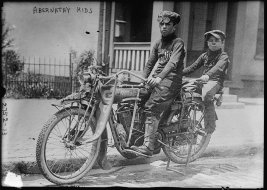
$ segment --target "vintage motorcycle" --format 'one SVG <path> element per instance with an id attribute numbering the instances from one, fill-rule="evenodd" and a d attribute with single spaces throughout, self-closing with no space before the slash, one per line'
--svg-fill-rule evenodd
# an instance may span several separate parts
<path id="1" fill-rule="evenodd" d="M 37 163 L 42 174 L 51 182 L 57 184 L 67 184 L 76 182 L 88 173 L 96 163 L 103 169 L 110 169 L 107 160 L 108 137 L 107 128 L 109 124 L 114 141 L 115 147 L 122 156 L 128 159 L 132 159 L 143 155 L 129 148 L 133 145 L 141 146 L 144 139 L 145 124 L 144 126 L 145 117 L 142 98 L 147 94 L 146 80 L 132 72 L 125 70 L 120 71 L 111 76 L 104 76 L 99 66 L 90 66 L 87 71 L 83 72 L 79 75 L 79 81 L 81 85 L 79 92 L 70 95 L 60 100 L 59 105 L 53 104 L 59 111 L 54 114 L 44 125 L 39 135 L 36 147 L 36 155 Z M 162 114 L 158 129 L 156 136 L 154 154 L 158 154 L 162 148 L 167 157 L 172 161 L 179 164 L 186 164 L 195 160 L 204 152 L 210 140 L 211 135 L 206 133 L 203 122 L 203 118 L 205 113 L 204 106 L 201 97 L 201 86 L 204 84 L 198 80 L 184 81 L 180 92 L 174 100 L 169 109 Z M 127 74 L 138 78 L 144 82 L 140 83 L 129 82 L 120 80 L 120 76 Z M 213 98 L 218 106 L 221 102 L 222 92 Z"/>

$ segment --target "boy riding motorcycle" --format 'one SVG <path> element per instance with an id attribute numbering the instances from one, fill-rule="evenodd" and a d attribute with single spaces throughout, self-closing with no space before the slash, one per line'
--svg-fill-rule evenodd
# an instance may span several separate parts
<path id="1" fill-rule="evenodd" d="M 182 77 L 183 65 L 185 56 L 185 52 L 184 43 L 182 39 L 176 37 L 175 32 L 175 28 L 180 21 L 180 15 L 174 12 L 168 11 L 162 11 L 158 16 L 159 27 L 161 34 L 161 39 L 157 40 L 153 47 L 152 52 L 143 72 L 143 77 L 146 78 L 148 77 L 147 83 L 151 88 L 149 96 L 144 108 L 146 113 L 145 130 L 144 142 L 142 146 L 132 146 L 131 149 L 143 154 L 148 155 L 153 155 L 154 146 L 155 134 L 157 130 L 161 114 L 169 107 L 173 100 L 176 95 L 180 92 L 182 81 Z"/>
<path id="2" fill-rule="evenodd" d="M 204 118 L 204 123 L 206 130 L 206 132 L 210 134 L 213 133 L 216 127 L 216 117 L 215 108 L 212 100 L 214 96 L 223 86 L 224 81 L 227 69 L 230 61 L 227 53 L 223 51 L 223 48 L 226 36 L 223 31 L 217 30 L 212 30 L 204 34 L 205 40 L 207 43 L 208 48 L 206 52 L 200 55 L 196 61 L 191 65 L 183 70 L 183 75 L 187 75 L 193 72 L 198 69 L 202 66 L 204 66 L 204 70 L 202 76 L 200 77 L 202 81 L 206 82 L 202 89 L 202 99 L 204 102 L 206 115 L 205 113 Z"/>

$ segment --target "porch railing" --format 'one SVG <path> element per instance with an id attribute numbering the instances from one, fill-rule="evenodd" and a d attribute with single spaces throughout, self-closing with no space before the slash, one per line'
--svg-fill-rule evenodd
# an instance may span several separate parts
<path id="1" fill-rule="evenodd" d="M 116 72 L 119 70 L 124 69 L 138 71 L 142 71 L 149 57 L 150 53 L 150 43 L 148 42 L 116 42 L 114 43 L 113 62 L 111 68 L 111 72 Z"/>

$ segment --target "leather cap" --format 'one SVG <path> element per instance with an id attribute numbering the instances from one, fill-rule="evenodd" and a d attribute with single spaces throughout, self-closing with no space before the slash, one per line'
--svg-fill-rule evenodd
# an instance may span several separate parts
<path id="1" fill-rule="evenodd" d="M 180 15 L 174 12 L 170 11 L 163 11 L 159 13 L 158 17 L 157 21 L 158 19 L 158 22 L 163 22 L 167 23 L 171 21 L 175 24 L 178 24 L 180 21 Z"/>

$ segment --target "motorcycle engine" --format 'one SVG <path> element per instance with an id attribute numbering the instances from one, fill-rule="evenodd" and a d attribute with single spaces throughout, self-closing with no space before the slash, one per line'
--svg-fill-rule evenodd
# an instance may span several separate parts
<path id="1" fill-rule="evenodd" d="M 117 115 L 118 123 L 122 124 L 123 127 L 127 135 L 127 141 L 131 125 L 134 107 L 134 104 L 131 102 L 128 103 L 120 103 L 118 104 Z M 142 138 L 138 138 L 142 135 L 142 133 L 138 131 L 140 131 L 144 132 L 144 123 L 145 117 L 144 119 L 144 114 L 142 114 L 142 109 L 138 109 L 136 113 L 135 119 L 134 122 L 134 130 L 132 131 L 132 135 L 130 143 L 130 146 L 134 144 L 137 145 L 141 145 L 143 141 L 143 139 Z"/>

